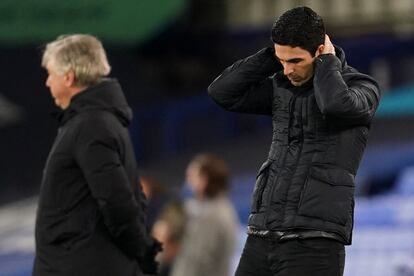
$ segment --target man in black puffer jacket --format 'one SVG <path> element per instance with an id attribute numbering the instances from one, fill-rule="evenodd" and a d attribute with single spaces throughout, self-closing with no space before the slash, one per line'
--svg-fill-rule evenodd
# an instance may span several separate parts
<path id="1" fill-rule="evenodd" d="M 354 180 L 366 144 L 369 127 L 380 99 L 380 93 L 376 80 L 347 65 L 343 50 L 333 45 L 326 34 L 323 19 L 308 7 L 298 7 L 284 13 L 275 23 L 272 30 L 273 48 L 267 48 L 228 67 L 209 87 L 209 94 L 219 105 L 230 111 L 268 115 L 273 117 L 273 137 L 268 158 L 259 170 L 252 198 L 251 212 L 248 223 L 248 238 L 236 274 L 237 276 L 252 275 L 259 276 L 306 275 L 343 275 L 345 246 L 351 244 L 354 206 Z"/>
<path id="2" fill-rule="evenodd" d="M 102 78 L 110 73 L 110 69 L 105 52 L 100 41 L 91 35 L 71 35 L 60 37 L 47 45 L 43 57 L 42 64 L 48 71 L 47 85 L 55 102 L 63 111 L 59 117 L 60 127 L 46 163 L 43 175 L 37 214 L 35 235 L 36 239 L 36 255 L 33 272 L 33 276 L 141 276 L 143 271 L 150 274 L 156 274 L 157 264 L 154 259 L 156 254 L 160 249 L 160 244 L 150 237 L 145 226 L 145 198 L 138 184 L 137 166 L 132 145 L 127 127 L 132 119 L 132 114 L 119 84 L 116 80 Z"/>

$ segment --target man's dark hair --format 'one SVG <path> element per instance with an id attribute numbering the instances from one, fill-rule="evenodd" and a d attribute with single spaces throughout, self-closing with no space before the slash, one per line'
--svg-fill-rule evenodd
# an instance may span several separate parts
<path id="1" fill-rule="evenodd" d="M 314 56 L 319 45 L 324 44 L 325 36 L 325 29 L 323 19 L 309 7 L 297 7 L 283 13 L 276 21 L 272 28 L 271 40 L 276 44 L 294 47 L 299 47 L 308 51 L 313 56 Z"/>

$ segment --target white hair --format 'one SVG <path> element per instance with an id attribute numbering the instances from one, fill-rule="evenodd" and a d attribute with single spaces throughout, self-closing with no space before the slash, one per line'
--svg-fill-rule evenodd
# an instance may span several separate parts
<path id="1" fill-rule="evenodd" d="M 110 72 L 111 68 L 108 62 L 106 54 L 101 42 L 95 36 L 84 34 L 73 34 L 60 36 L 54 41 L 47 44 L 44 51 L 42 59 L 42 66 L 45 68 L 50 65 L 59 74 L 64 74 L 70 71 L 73 71 L 75 76 L 75 84 L 79 86 L 89 86 L 98 82 L 102 77 L 107 76 Z"/>

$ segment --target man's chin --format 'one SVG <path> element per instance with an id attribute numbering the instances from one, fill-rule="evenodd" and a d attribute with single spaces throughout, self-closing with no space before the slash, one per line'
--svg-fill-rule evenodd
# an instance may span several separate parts
<path id="1" fill-rule="evenodd" d="M 295 80 L 290 79 L 291 84 L 294 86 L 301 86 L 308 82 L 310 80 L 308 79 L 302 79 L 298 81 L 293 81 Z"/>
<path id="2" fill-rule="evenodd" d="M 294 86 L 300 86 L 305 82 L 301 81 L 296 81 L 290 80 L 291 84 Z"/>

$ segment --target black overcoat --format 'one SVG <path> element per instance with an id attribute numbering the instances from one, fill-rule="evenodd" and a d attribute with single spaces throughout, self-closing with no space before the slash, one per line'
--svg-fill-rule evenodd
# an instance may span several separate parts
<path id="1" fill-rule="evenodd" d="M 129 125 L 132 115 L 120 86 L 115 79 L 105 79 L 100 83 L 81 92 L 73 97 L 69 106 L 59 117 L 60 127 L 44 168 L 37 213 L 35 236 L 36 240 L 36 254 L 33 275 L 40 276 L 56 275 L 73 276 L 124 276 L 141 275 L 137 260 L 151 241 L 145 228 L 145 198 L 138 183 L 137 166 L 133 148 L 127 126 Z"/>

